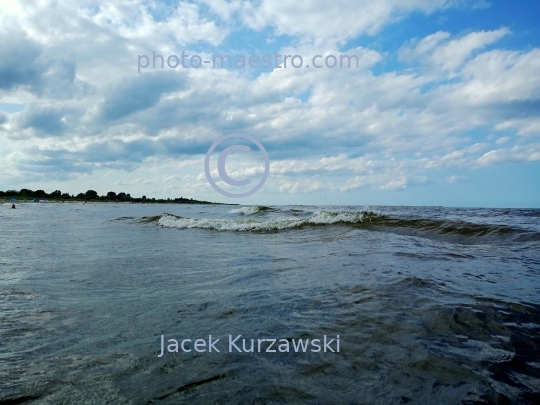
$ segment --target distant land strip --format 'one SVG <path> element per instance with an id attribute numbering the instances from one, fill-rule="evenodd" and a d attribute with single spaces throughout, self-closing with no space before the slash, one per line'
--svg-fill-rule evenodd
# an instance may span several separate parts
<path id="1" fill-rule="evenodd" d="M 235 204 L 225 204 L 198 200 L 191 198 L 170 198 L 164 199 L 148 198 L 144 194 L 141 198 L 132 197 L 129 193 L 121 192 L 117 193 L 113 191 L 101 196 L 95 190 L 88 190 L 84 193 L 75 194 L 63 193 L 59 189 L 47 194 L 44 190 L 39 190 L 21 189 L 20 191 L 12 190 L 0 191 L 0 200 L 16 202 L 66 202 L 70 201 L 99 202 L 147 203 L 174 204 L 207 204 L 230 205 L 237 205 Z"/>

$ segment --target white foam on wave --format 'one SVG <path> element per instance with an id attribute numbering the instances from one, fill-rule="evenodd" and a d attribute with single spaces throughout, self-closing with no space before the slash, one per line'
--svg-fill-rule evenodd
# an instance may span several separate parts
<path id="1" fill-rule="evenodd" d="M 228 212 L 231 214 L 251 215 L 257 214 L 263 210 L 263 207 L 259 206 L 246 206 L 248 207 L 243 207 L 238 209 L 234 209 Z"/>
<path id="2" fill-rule="evenodd" d="M 308 225 L 327 225 L 339 223 L 347 223 L 352 224 L 370 221 L 374 214 L 370 212 L 339 212 L 317 211 L 310 218 L 300 219 L 296 217 L 286 216 L 282 216 L 271 220 L 263 221 L 252 220 L 230 219 L 192 218 L 187 218 L 177 217 L 169 214 L 165 214 L 158 219 L 158 224 L 163 227 L 172 228 L 191 228 L 210 229 L 224 231 L 273 231 L 297 228 Z"/>

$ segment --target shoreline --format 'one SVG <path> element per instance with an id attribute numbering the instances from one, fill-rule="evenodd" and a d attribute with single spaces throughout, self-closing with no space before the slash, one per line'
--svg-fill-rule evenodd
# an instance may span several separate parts
<path id="1" fill-rule="evenodd" d="M 180 205 L 241 205 L 240 204 L 212 202 L 195 200 L 181 201 L 154 200 L 138 201 L 121 201 L 107 200 L 103 201 L 97 200 L 62 199 L 41 199 L 44 201 L 36 200 L 32 201 L 22 200 L 11 201 L 10 198 L 0 199 L 1 204 L 9 203 L 18 204 L 39 204 L 62 203 L 93 204 L 158 204 L 171 205 L 171 204 Z"/>

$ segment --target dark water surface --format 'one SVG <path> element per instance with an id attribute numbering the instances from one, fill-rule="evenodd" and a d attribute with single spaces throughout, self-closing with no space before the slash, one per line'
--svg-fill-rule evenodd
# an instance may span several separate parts
<path id="1" fill-rule="evenodd" d="M 245 207 L 181 205 L 75 204 L 22 204 L 15 211 L 0 205 L 0 404 L 230 404 L 540 404 L 540 210 L 420 208 L 416 207 Z M 288 339 L 290 352 L 266 353 L 248 353 L 229 353 L 228 336 L 256 339 Z M 167 339 L 219 339 L 219 352 L 161 353 L 161 334 Z M 293 352 L 292 341 L 324 338 L 340 338 L 340 352 Z"/>

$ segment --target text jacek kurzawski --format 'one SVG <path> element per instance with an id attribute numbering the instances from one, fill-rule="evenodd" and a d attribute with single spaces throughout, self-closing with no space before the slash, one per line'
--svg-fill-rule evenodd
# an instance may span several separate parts
<path id="1" fill-rule="evenodd" d="M 204 353 L 220 353 L 224 352 L 233 353 L 287 353 L 291 352 L 302 353 L 311 352 L 316 353 L 321 352 L 340 353 L 340 338 L 337 334 L 335 338 L 326 335 L 318 339 L 303 339 L 267 338 L 251 339 L 242 337 L 242 335 L 228 335 L 228 341 L 225 339 L 216 339 L 209 335 L 207 339 L 173 339 L 175 338 L 166 339 L 165 335 L 161 335 L 161 349 L 158 357 L 162 357 L 165 352 L 172 353 L 184 352 L 185 353 L 195 352 Z"/>

